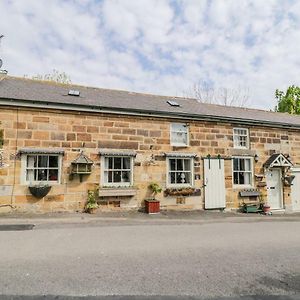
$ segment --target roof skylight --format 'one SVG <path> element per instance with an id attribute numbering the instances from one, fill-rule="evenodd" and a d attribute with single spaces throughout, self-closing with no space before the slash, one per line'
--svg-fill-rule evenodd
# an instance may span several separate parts
<path id="1" fill-rule="evenodd" d="M 167 102 L 170 106 L 179 107 L 180 106 L 177 102 L 172 100 L 168 100 Z"/>
<path id="2" fill-rule="evenodd" d="M 80 96 L 80 91 L 76 90 L 69 90 L 68 95 L 74 96 L 78 96 L 76 97 Z"/>

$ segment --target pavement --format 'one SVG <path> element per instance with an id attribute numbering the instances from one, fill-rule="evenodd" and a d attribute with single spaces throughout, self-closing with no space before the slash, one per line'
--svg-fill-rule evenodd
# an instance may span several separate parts
<path id="1" fill-rule="evenodd" d="M 159 215 L 148 215 L 136 212 L 99 213 L 95 215 L 79 214 L 49 214 L 43 215 L 17 214 L 1 215 L 0 220 L 0 299 L 103 299 L 107 300 L 148 299 L 162 300 L 181 299 L 200 299 L 289 300 L 300 299 L 300 214 L 281 214 L 269 216 L 262 215 L 196 211 L 188 212 L 163 212 Z"/>
<path id="2" fill-rule="evenodd" d="M 130 211 L 98 212 L 96 214 L 76 213 L 46 213 L 42 214 L 30 213 L 10 213 L 0 214 L 0 230 L 6 230 L 4 225 L 26 225 L 30 224 L 36 227 L 50 227 L 71 226 L 77 224 L 84 226 L 90 226 L 102 224 L 106 224 L 113 226 L 124 224 L 128 225 L 149 224 L 180 224 L 200 223 L 249 222 L 281 222 L 285 221 L 290 222 L 295 222 L 300 221 L 300 212 L 290 213 L 286 213 L 282 211 L 275 212 L 271 215 L 267 215 L 256 213 L 251 213 L 247 214 L 235 212 L 226 212 L 217 210 L 205 211 L 201 210 L 185 211 L 162 211 L 158 214 L 149 215 L 139 211 Z"/>

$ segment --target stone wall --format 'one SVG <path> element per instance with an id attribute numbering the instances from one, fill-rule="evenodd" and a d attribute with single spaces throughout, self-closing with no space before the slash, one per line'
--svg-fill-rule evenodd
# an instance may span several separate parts
<path id="1" fill-rule="evenodd" d="M 190 147 L 171 147 L 170 142 L 170 123 L 181 121 L 161 118 L 152 118 L 77 112 L 71 112 L 55 110 L 17 109 L 6 107 L 1 107 L 0 114 L 0 131 L 3 130 L 3 160 L 5 164 L 0 170 L 0 206 L 11 205 L 20 211 L 46 212 L 51 211 L 82 211 L 87 197 L 87 190 L 99 187 L 101 162 L 99 154 L 99 149 L 103 148 L 136 150 L 137 155 L 134 161 L 134 185 L 137 190 L 137 195 L 133 197 L 116 197 L 101 199 L 101 209 L 136 209 L 143 206 L 143 200 L 151 195 L 148 186 L 150 182 L 158 182 L 165 191 L 167 166 L 163 153 L 175 151 L 196 153 L 198 157 L 195 161 L 195 174 L 198 178 L 195 182 L 195 187 L 200 190 L 200 194 L 186 197 L 166 196 L 162 193 L 157 196 L 161 203 L 162 207 L 178 209 L 202 209 L 204 200 L 203 191 L 203 162 L 201 158 L 209 154 L 215 156 L 219 154 L 223 157 L 230 158 L 234 155 L 258 155 L 258 162 L 254 163 L 255 169 L 255 174 L 264 174 L 263 164 L 272 153 L 279 152 L 289 155 L 294 164 L 300 164 L 300 131 L 296 131 L 258 126 L 252 127 L 240 125 L 249 128 L 250 136 L 250 150 L 241 150 L 233 149 L 232 129 L 238 125 L 223 123 L 194 121 L 188 122 L 190 143 Z M 53 147 L 64 148 L 65 152 L 63 159 L 62 181 L 60 185 L 53 186 L 49 194 L 41 200 L 36 199 L 28 192 L 28 187 L 20 183 L 21 165 L 20 159 L 17 154 L 19 149 L 24 147 L 45 148 Z M 91 175 L 84 176 L 82 183 L 77 176 L 70 177 L 70 164 L 78 155 L 81 150 L 91 159 L 95 162 Z M 239 190 L 233 188 L 232 179 L 232 162 L 229 158 L 225 163 L 225 176 L 227 208 L 238 208 L 241 200 L 238 196 Z M 285 206 L 290 206 L 290 195 L 289 187 L 284 187 Z M 265 188 L 261 188 L 265 195 Z"/>

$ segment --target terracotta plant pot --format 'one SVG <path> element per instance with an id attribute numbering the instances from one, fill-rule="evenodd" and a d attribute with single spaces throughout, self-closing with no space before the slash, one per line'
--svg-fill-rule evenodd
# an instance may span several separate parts
<path id="1" fill-rule="evenodd" d="M 265 214 L 269 214 L 271 210 L 270 205 L 266 204 L 264 204 L 263 207 L 263 211 Z"/>
<path id="2" fill-rule="evenodd" d="M 86 212 L 90 214 L 95 214 L 97 210 L 97 208 L 88 208 L 87 207 Z"/>
<path id="3" fill-rule="evenodd" d="M 146 213 L 151 214 L 156 214 L 160 212 L 160 201 L 154 199 L 152 200 L 148 199 L 150 200 L 145 200 L 145 209 Z"/>

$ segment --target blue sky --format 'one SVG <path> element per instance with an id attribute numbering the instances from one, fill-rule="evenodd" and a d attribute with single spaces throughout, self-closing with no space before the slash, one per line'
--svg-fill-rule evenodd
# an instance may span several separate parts
<path id="1" fill-rule="evenodd" d="M 74 83 L 106 88 L 121 89 L 158 94 L 180 96 L 191 90 L 194 84 L 204 81 L 217 88 L 225 87 L 231 89 L 243 87 L 249 89 L 249 97 L 248 106 L 269 109 L 275 106 L 274 92 L 276 88 L 284 89 L 291 84 L 300 85 L 300 0 L 263 0 L 252 1 L 242 0 L 107 0 L 100 1 L 84 0 L 25 0 L 0 0 L 0 33 L 5 35 L 1 45 L 0 55 L 4 62 L 3 67 L 8 70 L 10 75 L 20 76 L 50 73 L 54 69 L 66 72 Z"/>

